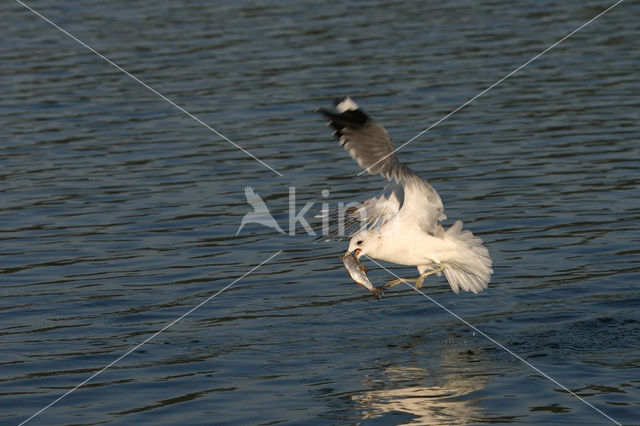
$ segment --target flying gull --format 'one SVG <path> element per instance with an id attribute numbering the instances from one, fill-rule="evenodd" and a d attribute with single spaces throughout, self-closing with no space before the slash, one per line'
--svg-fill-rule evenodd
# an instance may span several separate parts
<path id="1" fill-rule="evenodd" d="M 445 219 L 443 204 L 438 194 L 430 184 L 407 166 L 400 162 L 394 152 L 393 143 L 386 130 L 375 122 L 348 96 L 336 102 L 335 112 L 322 108 L 317 110 L 328 119 L 336 137 L 342 146 L 360 166 L 371 174 L 379 174 L 391 182 L 379 194 L 346 211 L 348 225 L 361 224 L 351 236 L 348 252 L 355 252 L 357 258 L 363 255 L 401 265 L 417 266 L 419 274 L 417 279 L 400 278 L 387 283 L 384 287 L 390 287 L 405 281 L 415 282 L 415 288 L 419 289 L 428 275 L 444 273 L 453 291 L 457 294 L 460 289 L 477 293 L 488 287 L 492 272 L 492 261 L 482 240 L 463 228 L 462 221 L 457 221 L 445 231 L 439 222 Z"/>

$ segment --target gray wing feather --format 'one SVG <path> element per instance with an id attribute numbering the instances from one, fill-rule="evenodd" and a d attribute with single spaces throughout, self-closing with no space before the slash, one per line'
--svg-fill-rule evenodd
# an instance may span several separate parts
<path id="1" fill-rule="evenodd" d="M 401 209 L 405 207 L 410 210 L 417 223 L 427 232 L 433 235 L 437 230 L 438 220 L 444 220 L 443 205 L 439 196 L 429 183 L 398 160 L 394 152 L 393 142 L 385 129 L 374 121 L 349 98 L 345 98 L 337 103 L 338 109 L 337 113 L 323 108 L 317 110 L 329 119 L 329 124 L 334 130 L 334 134 L 342 146 L 359 165 L 371 174 L 379 174 L 388 180 L 394 180 L 395 184 L 388 185 L 382 193 L 361 203 L 354 213 L 360 218 L 365 214 L 367 226 L 377 226 L 387 221 Z M 392 199 L 398 207 L 392 216 L 393 204 L 389 204 Z M 347 109 L 340 108 L 345 102 L 349 105 Z M 414 203 L 406 198 L 414 198 Z"/>
<path id="2" fill-rule="evenodd" d="M 334 133 L 341 145 L 361 167 L 371 174 L 380 174 L 388 180 L 400 181 L 409 177 L 418 177 L 415 173 L 398 160 L 394 152 L 394 145 L 386 130 L 375 122 L 361 109 L 345 111 L 341 113 L 336 113 L 322 108 L 317 110 L 330 120 L 329 124 L 335 129 Z"/>
<path id="3" fill-rule="evenodd" d="M 401 183 L 393 182 L 386 186 L 380 194 L 355 205 L 350 205 L 328 212 L 329 222 L 334 225 L 328 230 L 328 236 L 332 238 L 340 238 L 346 235 L 350 236 L 364 228 L 371 229 L 375 229 L 380 227 L 395 216 L 401 208 L 404 202 L 404 189 Z M 320 237 L 323 238 L 327 235 Z"/>
<path id="4" fill-rule="evenodd" d="M 371 174 L 380 174 L 388 180 L 400 181 L 414 174 L 411 170 L 398 160 L 394 152 L 394 148 L 393 143 L 386 130 L 373 121 L 370 121 L 358 129 L 344 128 L 339 140 L 341 144 L 350 155 L 360 166 Z"/>

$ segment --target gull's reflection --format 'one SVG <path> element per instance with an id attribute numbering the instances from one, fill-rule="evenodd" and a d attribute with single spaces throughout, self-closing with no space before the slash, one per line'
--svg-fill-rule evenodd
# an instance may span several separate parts
<path id="1" fill-rule="evenodd" d="M 373 389 L 352 397 L 362 411 L 363 419 L 376 418 L 387 413 L 407 413 L 413 417 L 404 424 L 456 424 L 463 425 L 475 423 L 482 417 L 482 407 L 478 405 L 478 398 L 468 397 L 472 393 L 483 389 L 488 379 L 477 354 L 473 354 L 473 361 L 469 362 L 469 354 L 465 352 L 444 351 L 438 372 L 430 372 L 426 369 L 415 367 L 390 367 L 383 370 L 377 377 L 364 380 L 364 384 Z"/>

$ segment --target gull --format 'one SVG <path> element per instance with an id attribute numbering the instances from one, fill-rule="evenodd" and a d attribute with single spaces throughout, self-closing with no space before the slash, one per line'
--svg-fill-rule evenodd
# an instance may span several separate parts
<path id="1" fill-rule="evenodd" d="M 327 118 L 340 144 L 360 166 L 371 174 L 379 174 L 391 182 L 377 195 L 341 213 L 345 218 L 347 228 L 359 223 L 359 227 L 351 236 L 348 253 L 355 252 L 356 259 L 364 256 L 401 265 L 418 267 L 419 276 L 415 279 L 401 278 L 388 282 L 383 286 L 388 288 L 403 282 L 415 282 L 416 290 L 421 287 L 426 277 L 443 272 L 454 293 L 459 293 L 460 289 L 477 293 L 488 287 L 493 272 L 491 258 L 481 239 L 463 228 L 462 222 L 457 220 L 446 231 L 439 222 L 446 219 L 441 198 L 431 185 L 397 158 L 392 141 L 385 129 L 375 122 L 348 96 L 335 102 L 335 112 L 322 108 L 317 111 Z"/>

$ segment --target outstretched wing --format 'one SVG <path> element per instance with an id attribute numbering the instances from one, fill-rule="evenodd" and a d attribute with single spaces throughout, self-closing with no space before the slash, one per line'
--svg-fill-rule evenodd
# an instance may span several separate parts
<path id="1" fill-rule="evenodd" d="M 336 113 L 320 107 L 318 111 L 330 120 L 329 123 L 334 130 L 334 134 L 342 146 L 360 166 L 371 174 L 380 174 L 388 180 L 399 181 L 411 175 L 417 175 L 398 160 L 394 152 L 393 143 L 386 130 L 375 122 L 350 98 L 346 97 L 336 103 Z"/>
<path id="2" fill-rule="evenodd" d="M 363 228 L 376 229 L 380 227 L 396 216 L 402 207 L 404 196 L 404 190 L 401 184 L 397 183 L 391 183 L 379 194 L 360 203 L 348 204 L 341 209 L 328 212 L 329 220 L 332 225 L 327 234 L 323 236 L 336 237 L 342 237 L 351 235 Z"/>
<path id="3" fill-rule="evenodd" d="M 388 180 L 394 180 L 398 185 L 389 190 L 390 185 L 378 196 L 363 202 L 357 210 L 358 215 L 366 211 L 367 223 L 375 224 L 382 216 L 385 221 L 389 219 L 387 212 L 379 207 L 385 198 L 385 193 L 390 190 L 396 197 L 402 193 L 402 200 L 398 200 L 398 208 L 403 210 L 419 226 L 427 232 L 434 234 L 437 229 L 437 222 L 446 218 L 443 213 L 443 204 L 438 194 L 427 182 L 405 165 L 399 161 L 394 152 L 393 143 L 386 130 L 375 122 L 348 96 L 336 103 L 336 112 L 322 108 L 317 110 L 330 120 L 329 123 L 334 130 L 334 134 L 343 147 L 360 166 L 372 174 L 380 174 Z"/>

